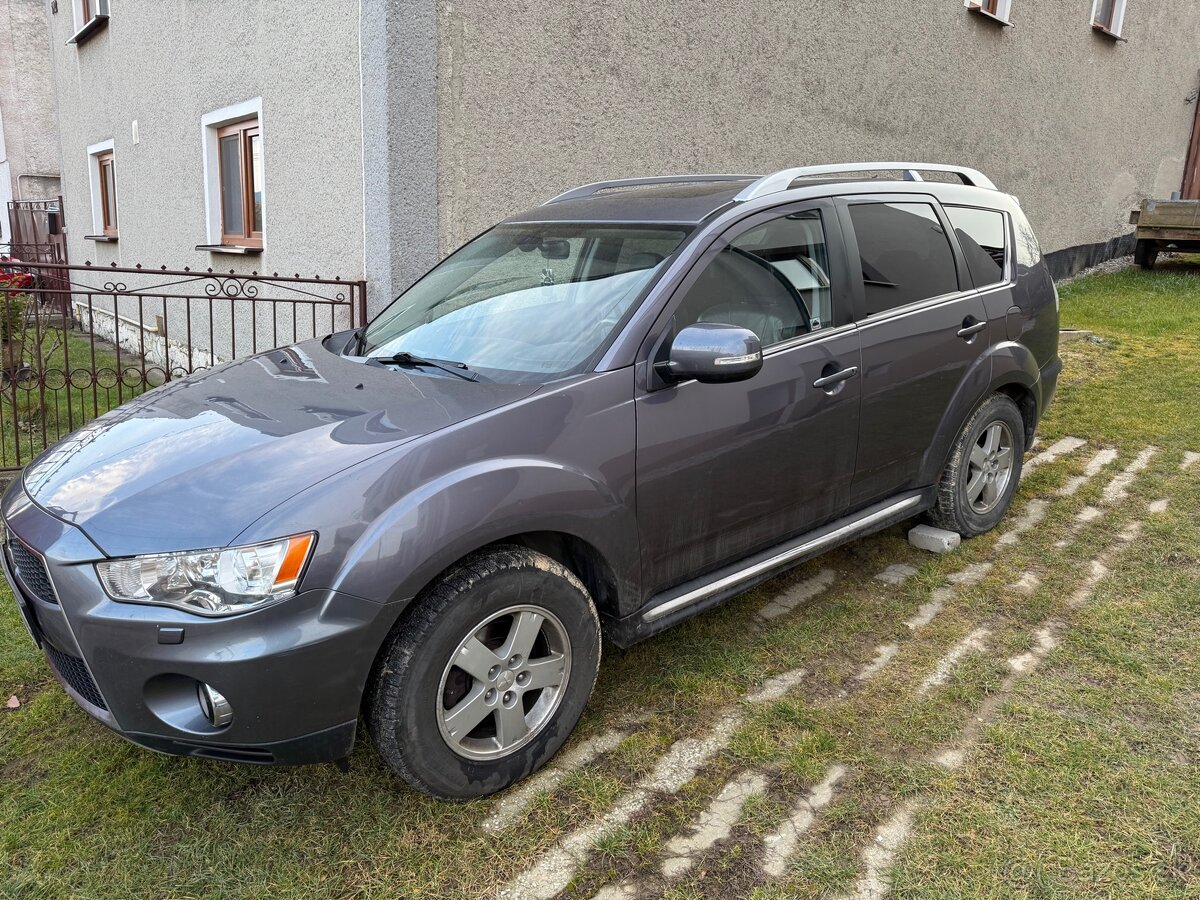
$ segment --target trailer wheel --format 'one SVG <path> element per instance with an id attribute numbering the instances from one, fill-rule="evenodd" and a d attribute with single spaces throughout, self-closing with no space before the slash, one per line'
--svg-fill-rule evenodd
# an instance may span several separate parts
<path id="1" fill-rule="evenodd" d="M 1159 253 L 1159 249 L 1156 241 L 1146 240 L 1138 240 L 1135 247 L 1134 262 L 1143 269 L 1148 271 L 1153 269 Z"/>

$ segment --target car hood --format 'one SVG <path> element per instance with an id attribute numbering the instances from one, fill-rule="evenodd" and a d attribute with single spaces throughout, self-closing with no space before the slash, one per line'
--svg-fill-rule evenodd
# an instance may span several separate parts
<path id="1" fill-rule="evenodd" d="M 81 528 L 107 555 L 114 556 L 225 546 L 260 516 L 297 493 L 361 461 L 445 427 L 531 395 L 538 386 L 493 384 L 365 365 L 329 352 L 317 340 L 227 364 L 160 387 L 98 418 L 53 447 L 26 468 L 23 478 L 26 491 L 40 507 Z"/>

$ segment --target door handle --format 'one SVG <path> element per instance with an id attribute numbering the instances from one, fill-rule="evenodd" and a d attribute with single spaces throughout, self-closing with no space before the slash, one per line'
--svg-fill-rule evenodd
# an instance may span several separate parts
<path id="1" fill-rule="evenodd" d="M 985 321 L 975 321 L 972 316 L 963 321 L 963 326 L 957 331 L 957 335 L 962 338 L 968 339 L 987 328 L 988 323 Z"/>
<path id="2" fill-rule="evenodd" d="M 822 389 L 847 380 L 857 375 L 858 371 L 857 366 L 848 367 L 829 375 L 816 379 L 813 383 L 814 388 Z"/>

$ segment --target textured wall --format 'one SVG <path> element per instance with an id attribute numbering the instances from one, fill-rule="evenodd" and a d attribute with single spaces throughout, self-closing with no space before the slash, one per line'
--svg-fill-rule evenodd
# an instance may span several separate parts
<path id="1" fill-rule="evenodd" d="M 361 30 L 363 85 L 363 162 L 366 191 L 368 298 L 371 312 L 381 310 L 392 298 L 426 271 L 438 260 L 437 25 L 435 0 L 363 0 Z"/>
<path id="2" fill-rule="evenodd" d="M 113 0 L 109 26 L 79 46 L 65 44 L 75 30 L 70 0 L 59 0 L 58 13 L 50 16 L 62 148 L 63 176 L 71 260 L 184 267 L 364 278 L 364 242 L 358 1 L 352 0 L 300 3 L 285 0 Z M 262 96 L 265 191 L 265 250 L 261 256 L 210 255 L 193 247 L 207 242 L 200 120 L 204 113 Z M 114 139 L 120 242 L 106 245 L 81 240 L 92 231 L 87 146 Z M 133 145 L 130 125 L 139 122 L 140 143 Z"/>
<path id="3" fill-rule="evenodd" d="M 1200 24 L 1194 0 L 1130 0 L 1121 45 L 1090 31 L 1091 0 L 1014 0 L 1013 28 L 1003 28 L 965 10 L 961 0 L 914 0 L 894 5 L 865 0 L 704 0 L 546 3 L 527 0 L 444 0 L 439 6 L 438 130 L 441 246 L 445 250 L 495 221 L 572 185 L 602 178 L 690 171 L 766 171 L 791 165 L 864 159 L 912 159 L 976 165 L 1023 201 L 1047 250 L 1100 241 L 1127 230 L 1128 210 L 1144 195 L 1165 196 L 1179 188 L 1198 79 Z"/>
<path id="4" fill-rule="evenodd" d="M 59 165 L 52 80 L 50 76 L 50 56 L 44 0 L 0 0 L 0 175 L 5 183 L 0 186 L 0 203 L 13 199 L 45 199 L 58 195 L 58 184 L 57 177 Z M 0 204 L 0 241 L 9 238 L 6 208 Z"/>

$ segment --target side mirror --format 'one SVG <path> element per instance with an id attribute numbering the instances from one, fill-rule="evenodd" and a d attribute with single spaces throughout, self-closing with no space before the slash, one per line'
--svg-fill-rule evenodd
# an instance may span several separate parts
<path id="1" fill-rule="evenodd" d="M 682 329 L 676 336 L 671 346 L 668 359 L 654 367 L 659 375 L 669 383 L 691 380 L 707 383 L 725 383 L 741 381 L 753 377 L 762 367 L 763 359 L 760 339 L 750 330 L 727 324 L 711 323 L 697 323 Z"/>

